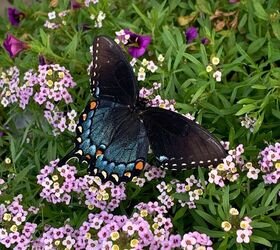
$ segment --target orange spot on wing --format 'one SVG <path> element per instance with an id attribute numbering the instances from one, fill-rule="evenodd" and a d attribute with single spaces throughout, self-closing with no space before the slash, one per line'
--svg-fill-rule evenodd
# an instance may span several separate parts
<path id="1" fill-rule="evenodd" d="M 96 155 L 97 158 L 98 156 L 103 154 L 102 150 L 97 150 Z"/>
<path id="2" fill-rule="evenodd" d="M 91 159 L 91 155 L 87 154 L 85 156 L 89 161 Z"/>
<path id="3" fill-rule="evenodd" d="M 138 170 L 142 170 L 144 166 L 144 163 L 141 161 L 140 161 L 136 163 L 135 168 Z"/>
<path id="4" fill-rule="evenodd" d="M 90 110 L 95 109 L 96 105 L 96 102 L 92 101 L 90 104 L 90 109 L 92 109 Z"/>

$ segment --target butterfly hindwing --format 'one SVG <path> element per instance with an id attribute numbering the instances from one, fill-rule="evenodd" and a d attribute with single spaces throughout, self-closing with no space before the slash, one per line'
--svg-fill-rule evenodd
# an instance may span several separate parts
<path id="1" fill-rule="evenodd" d="M 123 181 L 129 181 L 134 176 L 139 174 L 144 166 L 148 150 L 148 140 L 144 126 L 136 116 L 127 106 L 109 101 L 105 100 L 97 100 L 89 103 L 80 117 L 76 130 L 77 135 L 74 150 L 70 152 L 62 162 L 66 162 L 73 157 L 78 158 L 80 162 L 87 162 L 90 174 L 99 176 L 103 180 L 111 180 L 116 183 Z"/>
<path id="2" fill-rule="evenodd" d="M 161 166 L 168 169 L 183 169 L 201 166 L 218 165 L 226 155 L 225 151 L 220 143 L 207 131 L 193 121 L 177 113 L 159 108 L 148 108 L 143 114 L 144 122 L 152 150 Z"/>
<path id="3" fill-rule="evenodd" d="M 127 105 L 133 106 L 136 102 L 138 95 L 139 89 L 131 66 L 127 60 L 121 48 L 110 38 L 103 36 L 99 36 L 94 39 L 93 45 L 93 60 L 91 70 L 91 89 L 93 94 L 96 98 L 100 98 L 112 101 Z"/>

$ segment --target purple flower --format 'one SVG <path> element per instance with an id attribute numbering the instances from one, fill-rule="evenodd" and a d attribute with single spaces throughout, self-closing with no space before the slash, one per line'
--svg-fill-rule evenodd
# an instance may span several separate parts
<path id="1" fill-rule="evenodd" d="M 205 45 L 209 44 L 210 42 L 208 38 L 204 37 L 201 39 L 201 43 Z"/>
<path id="2" fill-rule="evenodd" d="M 229 0 L 229 3 L 233 4 L 239 2 L 239 0 Z"/>
<path id="3" fill-rule="evenodd" d="M 4 132 L 2 131 L 0 131 L 0 136 L 1 138 L 4 134 Z"/>
<path id="4" fill-rule="evenodd" d="M 8 16 L 10 23 L 14 26 L 19 26 L 20 21 L 25 17 L 25 14 L 22 12 L 21 12 L 15 8 L 13 8 L 9 7 L 8 10 Z"/>
<path id="5" fill-rule="evenodd" d="M 82 7 L 82 5 L 78 2 L 74 0 L 71 0 L 71 8 L 74 9 L 78 9 Z"/>
<path id="6" fill-rule="evenodd" d="M 17 54 L 26 49 L 29 48 L 28 44 L 21 41 L 12 35 L 10 34 L 9 33 L 4 41 L 3 45 L 5 49 L 6 49 L 9 54 L 11 58 L 15 57 Z"/>
<path id="7" fill-rule="evenodd" d="M 197 38 L 198 34 L 198 28 L 192 27 L 191 27 L 187 29 L 185 33 L 187 43 L 189 44 L 190 43 L 195 39 Z"/>
<path id="8" fill-rule="evenodd" d="M 131 56 L 135 58 L 137 58 L 141 56 L 145 53 L 146 49 L 150 43 L 151 41 L 151 37 L 149 36 L 142 36 L 138 34 L 132 32 L 128 29 L 127 29 L 125 30 L 124 30 L 126 35 L 127 34 L 130 35 L 127 45 L 128 47 L 128 51 Z"/>

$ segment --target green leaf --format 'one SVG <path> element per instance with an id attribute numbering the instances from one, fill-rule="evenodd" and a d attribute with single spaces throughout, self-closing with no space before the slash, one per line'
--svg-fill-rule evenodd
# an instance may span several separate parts
<path id="1" fill-rule="evenodd" d="M 175 59 L 173 67 L 174 70 L 177 69 L 178 66 L 181 61 L 182 58 L 186 49 L 186 45 L 184 45 L 186 44 L 182 45 L 177 53 L 176 59 Z"/>
<path id="2" fill-rule="evenodd" d="M 259 116 L 255 124 L 254 131 L 253 129 L 253 134 L 256 134 L 261 126 L 264 118 L 264 112 L 262 112 Z"/>
<path id="3" fill-rule="evenodd" d="M 275 205 L 276 206 L 272 206 L 262 207 L 254 208 L 248 211 L 248 216 L 250 216 L 252 218 L 260 215 L 264 215 L 266 213 L 270 210 L 272 210 L 277 206 Z"/>
<path id="4" fill-rule="evenodd" d="M 144 22 L 147 28 L 151 30 L 151 25 L 150 20 L 146 17 L 147 16 L 143 14 L 138 8 L 135 4 L 132 4 L 132 6 L 136 12 L 141 18 Z"/>
<path id="5" fill-rule="evenodd" d="M 187 210 L 188 210 L 187 206 L 183 207 L 181 207 L 176 213 L 174 217 L 174 219 L 175 221 L 179 219 L 184 216 Z"/>
<path id="6" fill-rule="evenodd" d="M 194 226 L 194 229 L 202 233 L 204 233 L 211 237 L 216 238 L 221 238 L 225 237 L 226 233 L 225 232 L 210 230 L 210 229 L 199 226 Z"/>
<path id="7" fill-rule="evenodd" d="M 197 101 L 197 100 L 202 94 L 208 86 L 208 84 L 205 84 L 201 86 L 196 92 L 193 97 L 191 101 L 191 105 L 192 104 Z"/>
<path id="8" fill-rule="evenodd" d="M 280 119 L 280 111 L 275 109 L 272 109 L 272 113 L 276 118 Z"/>
<path id="9" fill-rule="evenodd" d="M 250 193 L 247 197 L 244 202 L 244 204 L 252 204 L 254 203 L 261 198 L 264 194 L 265 192 L 264 185 L 263 183 L 261 184 Z"/>
<path id="10" fill-rule="evenodd" d="M 264 89 L 267 89 L 266 86 L 259 84 L 254 84 L 256 85 L 252 85 L 251 88 L 256 89 L 262 89 L 260 90 Z"/>
<path id="11" fill-rule="evenodd" d="M 279 41 L 280 39 L 280 25 L 279 21 L 277 22 L 272 22 L 271 24 L 273 32 L 275 36 Z"/>
<path id="12" fill-rule="evenodd" d="M 197 7 L 198 9 L 203 12 L 209 15 L 212 15 L 211 7 L 209 1 L 203 0 L 198 0 L 196 1 Z"/>
<path id="13" fill-rule="evenodd" d="M 268 15 L 264 9 L 262 5 L 258 0 L 254 0 L 253 2 L 252 0 L 255 11 L 255 15 L 259 18 L 266 21 L 268 20 Z"/>
<path id="14" fill-rule="evenodd" d="M 42 44 L 47 48 L 49 48 L 49 35 L 46 34 L 43 29 L 40 29 L 39 32 L 40 32 L 40 36 L 42 41 Z"/>
<path id="15" fill-rule="evenodd" d="M 69 44 L 65 49 L 66 55 L 68 55 L 72 58 L 74 58 L 76 55 L 77 46 L 78 46 L 79 37 L 78 34 L 80 33 L 75 33 L 75 35 L 74 35 L 72 40 Z"/>
<path id="16" fill-rule="evenodd" d="M 256 109 L 258 107 L 254 104 L 246 104 L 248 105 L 243 105 L 243 107 L 234 115 L 239 116 L 240 116 L 244 114 L 248 113 Z"/>
<path id="17" fill-rule="evenodd" d="M 256 52 L 261 49 L 266 41 L 266 38 L 264 37 L 260 38 L 259 38 L 253 41 L 249 46 L 247 52 L 250 54 L 252 54 Z"/>
<path id="18" fill-rule="evenodd" d="M 279 195 L 277 195 L 280 189 L 280 183 L 278 183 L 273 189 L 269 195 L 266 201 L 265 202 L 264 206 L 268 206 L 274 198 L 278 196 Z"/>
<path id="19" fill-rule="evenodd" d="M 205 212 L 200 210 L 196 210 L 195 212 L 203 219 L 209 223 L 217 227 L 220 227 L 220 225 L 216 219 L 214 218 L 216 217 L 214 217 L 209 214 Z"/>
<path id="20" fill-rule="evenodd" d="M 249 224 L 254 228 L 262 228 L 271 227 L 271 224 L 262 222 L 257 222 L 253 221 Z"/>
<path id="21" fill-rule="evenodd" d="M 28 175 L 29 171 L 35 167 L 36 166 L 32 165 L 26 167 L 18 173 L 16 175 L 12 183 L 14 185 L 12 186 L 17 186 L 19 182 L 23 181 L 24 178 Z"/>
<path id="22" fill-rule="evenodd" d="M 267 240 L 264 238 L 258 236 L 252 235 L 250 238 L 251 241 L 257 243 L 270 247 L 272 247 L 271 243 Z"/>

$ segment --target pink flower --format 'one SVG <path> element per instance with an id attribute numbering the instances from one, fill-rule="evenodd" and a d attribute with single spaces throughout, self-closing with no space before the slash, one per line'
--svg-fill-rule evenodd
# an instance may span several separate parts
<path id="1" fill-rule="evenodd" d="M 5 49 L 6 49 L 9 54 L 11 58 L 15 57 L 17 54 L 24 50 L 29 48 L 28 44 L 21 41 L 12 35 L 10 34 L 9 33 L 4 41 L 3 45 Z"/>
<path id="2" fill-rule="evenodd" d="M 251 231 L 252 230 L 237 230 L 237 237 L 236 239 L 237 243 L 243 243 L 241 242 L 248 243 L 250 242 L 250 238 L 249 237 L 251 234 L 250 235 Z"/>

